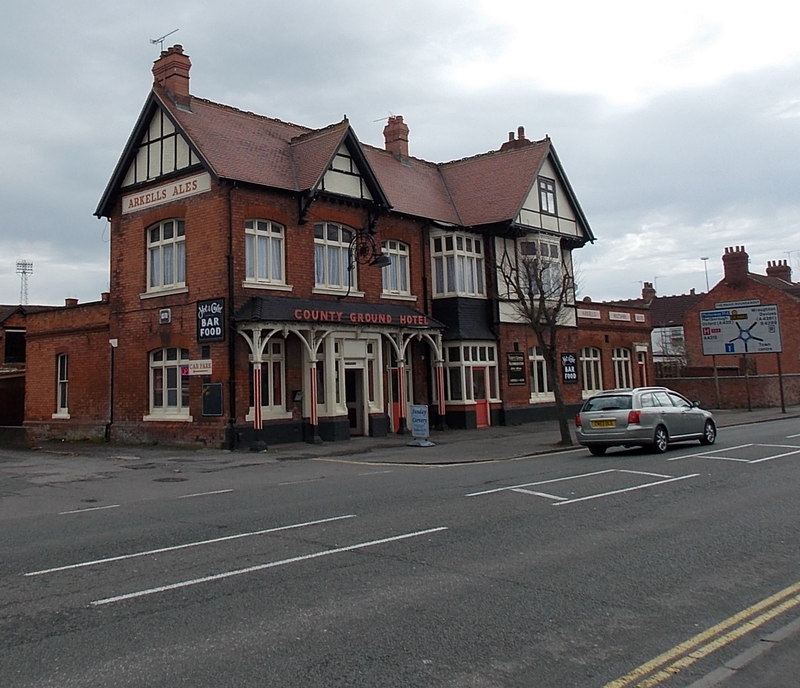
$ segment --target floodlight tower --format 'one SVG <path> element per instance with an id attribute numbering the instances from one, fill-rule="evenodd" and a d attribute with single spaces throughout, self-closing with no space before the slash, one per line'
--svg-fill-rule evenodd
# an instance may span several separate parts
<path id="1" fill-rule="evenodd" d="M 16 273 L 20 275 L 21 280 L 20 291 L 20 304 L 25 306 L 28 302 L 28 276 L 33 274 L 33 262 L 25 260 L 17 260 L 16 265 Z"/>

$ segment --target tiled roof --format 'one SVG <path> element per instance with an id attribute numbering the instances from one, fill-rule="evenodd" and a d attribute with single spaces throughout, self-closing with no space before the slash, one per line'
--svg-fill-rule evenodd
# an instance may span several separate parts
<path id="1" fill-rule="evenodd" d="M 787 282 L 779 277 L 764 276 L 759 274 L 752 273 L 748 273 L 748 277 L 754 281 L 763 285 L 779 290 L 796 299 L 800 300 L 800 284 Z"/>
<path id="2" fill-rule="evenodd" d="M 216 177 L 299 193 L 315 188 L 337 148 L 348 136 L 358 142 L 347 120 L 316 130 L 247 112 L 192 96 L 188 105 L 176 103 L 163 88 L 154 86 L 126 149 L 96 211 L 99 216 L 110 213 L 109 205 L 129 163 L 138 136 L 157 106 L 166 109 Z M 398 157 L 382 149 L 358 144 L 369 169 L 365 171 L 395 212 L 450 224 L 471 227 L 514 220 L 534 183 L 543 162 L 549 155 L 564 178 L 564 185 L 579 216 L 587 240 L 594 239 L 549 140 L 545 139 L 456 161 L 438 164 L 411 157 Z"/>
<path id="3" fill-rule="evenodd" d="M 683 294 L 682 295 L 655 297 L 650 305 L 650 314 L 653 327 L 664 327 L 674 325 L 683 325 L 685 314 L 690 310 L 701 300 L 705 297 L 705 293 Z"/>
<path id="4" fill-rule="evenodd" d="M 440 165 L 442 174 L 464 226 L 475 226 L 508 220 L 515 218 L 527 196 L 550 149 L 550 142 L 546 139 L 523 147 L 502 151 L 497 151 Z"/>

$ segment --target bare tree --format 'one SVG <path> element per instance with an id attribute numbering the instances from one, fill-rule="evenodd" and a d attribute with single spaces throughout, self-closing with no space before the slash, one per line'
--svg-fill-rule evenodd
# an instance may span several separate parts
<path id="1" fill-rule="evenodd" d="M 513 241 L 506 240 L 502 256 L 497 266 L 501 298 L 505 298 L 519 319 L 533 330 L 543 357 L 553 392 L 562 445 L 573 445 L 564 399 L 559 369 L 558 332 L 572 322 L 570 310 L 574 307 L 575 282 L 572 269 L 565 259 L 565 253 L 560 245 L 532 240 Z"/>

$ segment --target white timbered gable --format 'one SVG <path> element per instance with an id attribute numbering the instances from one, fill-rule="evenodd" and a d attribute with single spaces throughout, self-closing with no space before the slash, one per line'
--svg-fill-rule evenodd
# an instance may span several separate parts
<path id="1" fill-rule="evenodd" d="M 320 189 L 329 193 L 353 197 L 366 200 L 374 200 L 368 188 L 364 173 L 360 170 L 357 162 L 346 145 L 342 144 L 337 151 L 322 179 Z"/>
<path id="2" fill-rule="evenodd" d="M 135 155 L 123 179 L 122 188 L 132 185 L 154 180 L 160 177 L 198 164 L 200 161 L 191 149 L 186 140 L 175 128 L 172 122 L 162 110 L 158 109 L 151 119 L 141 139 L 138 143 Z"/>
<path id="3" fill-rule="evenodd" d="M 544 162 L 516 219 L 516 223 L 523 226 L 567 236 L 585 238 L 584 233 L 579 225 L 577 214 L 558 171 L 549 156 Z"/>

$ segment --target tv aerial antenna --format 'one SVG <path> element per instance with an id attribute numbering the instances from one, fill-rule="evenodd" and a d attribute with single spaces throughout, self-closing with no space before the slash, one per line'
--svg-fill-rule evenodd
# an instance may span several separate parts
<path id="1" fill-rule="evenodd" d="M 179 30 L 177 28 L 165 34 L 158 38 L 149 39 L 150 44 L 160 44 L 160 49 L 163 53 L 163 48 L 164 40 L 169 36 L 177 32 Z"/>

